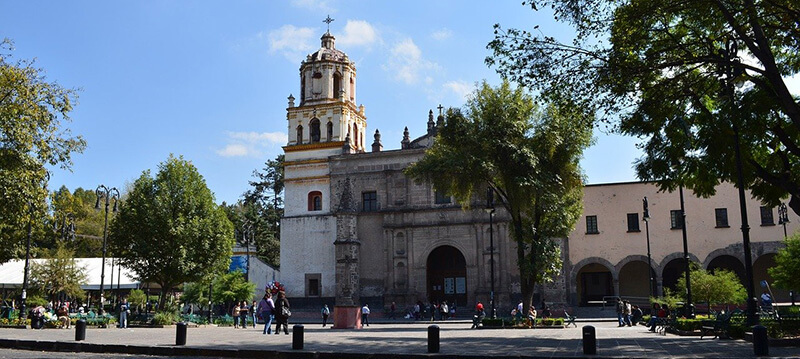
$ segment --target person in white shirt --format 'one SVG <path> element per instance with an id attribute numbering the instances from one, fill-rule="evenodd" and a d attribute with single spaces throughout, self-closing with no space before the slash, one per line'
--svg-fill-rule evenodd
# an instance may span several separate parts
<path id="1" fill-rule="evenodd" d="M 369 322 L 368 318 L 370 313 L 370 310 L 367 303 L 361 308 L 362 314 L 362 318 L 361 320 L 363 325 L 369 326 Z"/>

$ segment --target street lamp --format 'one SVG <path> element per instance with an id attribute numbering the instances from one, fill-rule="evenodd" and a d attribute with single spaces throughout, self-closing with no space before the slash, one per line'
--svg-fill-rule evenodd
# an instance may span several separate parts
<path id="1" fill-rule="evenodd" d="M 30 197 L 28 202 L 29 208 L 29 214 L 28 229 L 26 245 L 26 253 L 25 260 L 23 284 L 21 298 L 21 312 L 19 317 L 23 319 L 27 319 L 27 313 L 26 302 L 27 296 L 28 276 L 29 270 L 30 252 L 32 233 L 32 223 L 36 208 L 35 207 L 34 198 Z M 49 180 L 49 172 L 45 172 L 45 176 L 42 181 L 45 191 Z"/>
<path id="2" fill-rule="evenodd" d="M 646 196 L 643 199 L 643 219 L 645 223 L 646 227 L 647 254 L 648 260 L 648 275 L 650 280 L 649 284 L 650 294 L 651 297 L 654 296 L 654 282 L 652 264 L 650 244 L 649 229 L 649 218 L 650 220 L 648 200 Z"/>
<path id="3" fill-rule="evenodd" d="M 102 184 L 97 187 L 96 191 L 97 199 L 95 209 L 100 209 L 100 202 L 103 198 L 105 202 L 105 213 L 102 252 L 101 271 L 100 296 L 100 303 L 98 313 L 103 316 L 104 313 L 104 278 L 105 260 L 107 249 L 107 231 L 108 219 L 109 205 L 112 200 L 114 201 L 113 212 L 116 212 L 120 196 L 119 192 L 115 187 L 109 188 Z"/>
<path id="4" fill-rule="evenodd" d="M 57 235 L 60 231 L 60 237 L 65 243 L 68 238 L 74 240 L 76 233 L 76 227 L 74 221 L 74 216 L 72 213 L 68 213 L 60 217 L 60 224 L 59 221 L 59 217 L 54 215 L 53 232 Z"/>
<path id="5" fill-rule="evenodd" d="M 785 203 L 781 203 L 778 208 L 779 224 L 783 225 L 784 235 L 786 239 L 788 236 L 786 226 L 790 221 L 789 222 L 787 207 Z"/>
<path id="6" fill-rule="evenodd" d="M 253 238 L 249 239 L 247 238 L 249 233 L 251 238 L 253 235 L 253 224 L 249 220 L 245 219 L 242 224 L 242 227 L 240 231 L 242 237 L 242 241 L 245 245 L 246 249 L 246 259 L 245 280 L 249 282 L 250 266 L 250 260 L 249 241 Z"/>
<path id="7" fill-rule="evenodd" d="M 747 303 L 747 325 L 754 325 L 758 323 L 759 319 L 756 313 L 757 304 L 755 296 L 750 238 L 749 234 L 750 228 L 748 223 L 742 161 L 741 156 L 739 129 L 739 124 L 734 119 L 734 115 L 738 110 L 735 99 L 734 83 L 735 79 L 743 70 L 732 65 L 733 62 L 738 62 L 738 45 L 735 39 L 727 38 L 725 48 L 720 51 L 721 64 L 718 70 L 721 76 L 721 81 L 723 92 L 723 98 L 727 97 L 729 104 L 730 120 L 733 130 L 735 151 L 736 177 L 742 225 L 741 226 L 746 276 L 746 286 L 748 298 Z"/>
<path id="8" fill-rule="evenodd" d="M 686 298 L 686 302 L 684 305 L 684 315 L 688 318 L 695 318 L 692 300 L 692 295 L 690 277 L 690 258 L 688 252 L 688 246 L 686 222 L 686 217 L 684 201 L 683 188 L 682 184 L 679 185 L 680 207 L 680 216 L 682 235 L 683 247 L 685 264 L 685 268 Z"/>
<path id="9" fill-rule="evenodd" d="M 494 194 L 492 189 L 490 186 L 487 190 L 487 203 L 486 210 L 489 215 L 490 232 L 489 240 L 490 238 L 490 274 L 491 278 L 490 281 L 491 285 L 490 290 L 490 301 L 491 315 L 493 319 L 496 318 L 495 298 L 495 285 L 494 262 L 493 228 L 493 218 L 495 214 L 494 199 Z"/>

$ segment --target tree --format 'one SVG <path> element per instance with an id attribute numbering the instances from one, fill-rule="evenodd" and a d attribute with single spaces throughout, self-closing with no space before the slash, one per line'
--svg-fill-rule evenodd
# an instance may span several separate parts
<path id="1" fill-rule="evenodd" d="M 40 263 L 33 263 L 31 266 L 31 277 L 32 287 L 37 289 L 40 293 L 54 303 L 57 303 L 61 295 L 70 298 L 76 298 L 81 299 L 85 297 L 85 293 L 80 286 L 87 282 L 86 268 L 79 265 L 73 257 L 73 252 L 67 249 L 62 245 L 58 245 L 53 252 L 52 257 Z"/>
<path id="2" fill-rule="evenodd" d="M 479 85 L 463 111 L 449 108 L 443 127 L 439 131 L 434 143 L 421 160 L 406 169 L 406 173 L 413 178 L 430 181 L 436 190 L 453 195 L 463 206 L 470 206 L 474 195 L 481 196 L 487 187 L 497 195 L 511 222 L 511 235 L 515 243 L 525 310 L 532 304 L 533 290 L 536 284 L 550 281 L 561 269 L 560 249 L 554 238 L 567 237 L 582 212 L 582 194 L 583 178 L 578 162 L 583 150 L 591 143 L 591 118 L 567 101 L 550 104 L 540 111 L 521 87 L 513 89 L 507 80 L 494 89 L 485 82 Z"/>
<path id="3" fill-rule="evenodd" d="M 705 302 L 710 306 L 716 304 L 720 305 L 739 304 L 744 303 L 747 298 L 747 293 L 738 276 L 733 272 L 728 270 L 720 269 L 710 272 L 696 266 L 691 269 L 690 281 L 693 293 L 698 298 Z M 685 282 L 679 280 L 676 292 L 681 293 L 686 293 Z"/>
<path id="4" fill-rule="evenodd" d="M 129 303 L 134 307 L 136 312 L 139 313 L 141 312 L 141 308 L 146 305 L 147 301 L 147 297 L 143 291 L 139 289 L 133 289 L 129 293 L 127 298 Z"/>
<path id="5" fill-rule="evenodd" d="M 200 282 L 186 283 L 184 286 L 183 293 L 180 298 L 182 304 L 187 305 L 196 305 L 202 308 L 209 304 L 209 286 L 210 280 L 205 282 Z"/>
<path id="6" fill-rule="evenodd" d="M 171 155 L 165 162 L 161 163 L 156 177 L 152 178 L 149 171 L 145 171 L 133 184 L 132 189 L 117 216 L 111 224 L 109 241 L 121 264 L 135 272 L 137 280 L 157 283 L 163 288 L 159 300 L 162 307 L 167 291 L 182 283 L 198 281 L 225 270 L 229 264 L 233 245 L 233 226 L 225 216 L 224 210 L 215 204 L 213 195 L 196 169 L 189 161 Z"/>
<path id="7" fill-rule="evenodd" d="M 97 194 L 92 190 L 85 190 L 79 187 L 71 193 L 65 185 L 50 194 L 50 214 L 47 219 L 47 227 L 41 240 L 37 241 L 37 245 L 41 248 L 52 248 L 56 242 L 60 242 L 65 232 L 65 220 L 69 218 L 74 225 L 75 235 L 63 244 L 69 248 L 74 249 L 76 257 L 100 257 L 102 253 L 102 238 L 105 212 L 94 209 Z M 113 221 L 116 212 L 109 212 L 109 220 Z"/>
<path id="8" fill-rule="evenodd" d="M 245 280 L 244 275 L 241 271 L 234 271 L 217 276 L 213 282 L 213 287 L 212 298 L 214 303 L 226 303 L 226 308 L 231 308 L 234 302 L 241 301 L 250 301 L 253 297 L 255 288 L 255 284 Z"/>
<path id="9" fill-rule="evenodd" d="M 47 194 L 42 185 L 46 180 L 46 166 L 72 167 L 72 154 L 82 152 L 86 144 L 80 136 L 72 137 L 69 129 L 65 127 L 77 96 L 75 90 L 64 88 L 54 82 L 47 82 L 42 69 L 33 67 L 33 61 L 25 60 L 13 61 L 11 54 L 12 44 L 10 40 L 5 39 L 0 42 L 0 198 L 2 202 L 0 209 L 0 263 L 23 254 L 28 223 L 40 223 L 46 208 L 45 201 Z"/>
<path id="10" fill-rule="evenodd" d="M 767 205 L 774 206 L 790 195 L 789 206 L 800 215 L 800 101 L 788 91 L 787 78 L 800 73 L 800 29 L 795 20 L 800 17 L 800 8 L 795 0 L 699 0 L 695 1 L 535 0 L 525 2 L 534 8 L 551 7 L 557 20 L 571 24 L 577 32 L 572 42 L 565 42 L 541 33 L 515 29 L 505 30 L 495 25 L 495 39 L 487 46 L 494 52 L 486 61 L 509 77 L 540 91 L 542 98 L 566 97 L 591 110 L 621 133 L 641 137 L 645 156 L 636 163 L 637 176 L 644 180 L 658 180 L 662 189 L 674 190 L 681 183 L 702 196 L 712 195 L 719 181 L 735 182 L 737 176 L 735 150 L 740 141 L 744 186 Z"/>
<path id="11" fill-rule="evenodd" d="M 257 179 L 248 183 L 253 187 L 243 194 L 244 200 L 237 203 L 225 206 L 228 217 L 234 224 L 235 228 L 241 229 L 245 221 L 253 225 L 252 242 L 255 246 L 258 257 L 267 263 L 275 267 L 279 267 L 280 241 L 280 220 L 283 215 L 283 205 L 282 196 L 284 185 L 284 155 L 280 154 L 274 159 L 266 162 L 262 172 L 254 171 L 252 176 Z"/>
<path id="12" fill-rule="evenodd" d="M 793 290 L 797 291 L 800 287 L 800 276 L 797 275 L 800 273 L 800 232 L 797 232 L 785 241 L 785 247 L 779 250 L 775 258 L 776 265 L 768 270 L 769 273 L 775 281 L 775 286 L 788 290 Z"/>

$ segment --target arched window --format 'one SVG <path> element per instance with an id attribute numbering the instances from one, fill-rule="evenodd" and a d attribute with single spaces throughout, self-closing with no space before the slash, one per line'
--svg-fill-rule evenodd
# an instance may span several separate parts
<path id="1" fill-rule="evenodd" d="M 332 141 L 333 133 L 333 124 L 330 120 L 327 124 L 327 141 Z"/>
<path id="2" fill-rule="evenodd" d="M 359 147 L 359 134 L 357 125 L 354 122 L 353 126 L 352 135 L 354 137 L 352 137 L 354 148 L 355 146 L 357 150 Z"/>
<path id="3" fill-rule="evenodd" d="M 322 209 L 322 195 L 320 191 L 313 191 L 308 193 L 308 210 L 311 211 L 321 211 Z"/>
<path id="4" fill-rule="evenodd" d="M 349 90 L 350 96 L 350 100 L 353 101 L 354 101 L 354 92 L 355 94 L 354 87 L 354 78 L 352 77 L 350 77 L 350 92 Z"/>
<path id="5" fill-rule="evenodd" d="M 298 125 L 297 130 L 297 135 L 296 144 L 302 144 L 303 142 L 303 129 L 302 125 Z"/>
<path id="6" fill-rule="evenodd" d="M 341 84 L 341 76 L 338 72 L 333 74 L 333 97 L 334 99 L 338 99 L 340 95 L 339 94 L 340 90 L 342 89 Z"/>
<path id="7" fill-rule="evenodd" d="M 315 118 L 310 121 L 310 139 L 311 143 L 316 143 L 320 142 L 320 121 L 316 118 Z"/>
<path id="8" fill-rule="evenodd" d="M 306 92 L 305 79 L 305 75 L 302 75 L 301 78 L 301 91 L 300 100 L 301 106 L 304 101 L 306 97 Z"/>

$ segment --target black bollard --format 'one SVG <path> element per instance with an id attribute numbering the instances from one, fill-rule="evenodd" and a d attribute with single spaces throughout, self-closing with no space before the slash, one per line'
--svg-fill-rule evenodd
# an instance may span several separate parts
<path id="1" fill-rule="evenodd" d="M 86 327 L 87 323 L 85 319 L 80 319 L 76 321 L 75 330 L 76 328 L 75 336 L 75 340 L 77 341 L 81 341 L 85 340 L 86 334 Z"/>
<path id="2" fill-rule="evenodd" d="M 439 353 L 440 349 L 440 330 L 439 326 L 435 325 L 430 325 L 428 328 L 428 353 Z"/>
<path id="3" fill-rule="evenodd" d="M 583 326 L 582 330 L 583 350 L 584 355 L 595 355 L 597 352 L 597 344 L 595 327 L 591 326 Z"/>
<path id="4" fill-rule="evenodd" d="M 767 331 L 766 327 L 759 325 L 753 326 L 753 338 L 754 354 L 757 356 L 769 356 L 769 345 Z"/>
<path id="5" fill-rule="evenodd" d="M 304 345 L 304 325 L 298 324 L 293 326 L 292 348 L 294 350 L 302 350 Z"/>
<path id="6" fill-rule="evenodd" d="M 187 333 L 187 323 L 183 322 L 180 322 L 176 324 L 176 346 L 179 346 L 186 345 Z"/>

